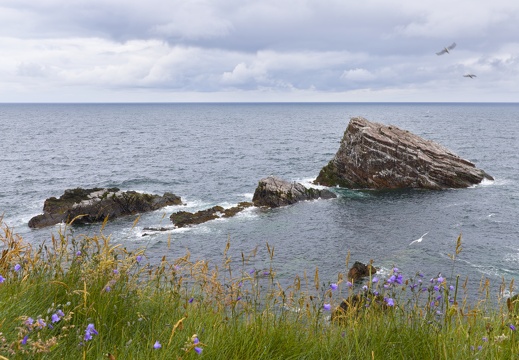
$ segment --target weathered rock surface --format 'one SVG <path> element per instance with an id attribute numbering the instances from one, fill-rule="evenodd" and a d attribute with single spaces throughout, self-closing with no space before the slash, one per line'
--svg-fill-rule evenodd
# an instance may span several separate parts
<path id="1" fill-rule="evenodd" d="M 347 276 L 347 280 L 354 282 L 364 277 L 367 277 L 376 273 L 377 269 L 373 266 L 370 264 L 364 264 L 360 262 L 356 261 L 353 266 L 349 269 Z"/>
<path id="2" fill-rule="evenodd" d="M 253 204 L 249 202 L 240 202 L 237 206 L 225 209 L 220 206 L 215 206 L 209 209 L 199 211 L 195 213 L 188 212 L 184 211 L 180 211 L 175 213 L 170 216 L 170 219 L 176 227 L 180 228 L 183 227 L 200 224 L 212 220 L 217 219 L 221 217 L 226 218 L 231 217 L 242 211 L 248 207 L 253 206 Z"/>
<path id="3" fill-rule="evenodd" d="M 253 205 L 260 207 L 268 207 L 273 208 L 293 204 L 299 201 L 316 199 L 320 198 L 327 199 L 336 198 L 336 195 L 331 191 L 324 189 L 320 190 L 312 188 L 307 188 L 303 185 L 299 183 L 291 182 L 286 181 L 273 176 L 268 177 L 260 180 L 253 196 Z"/>
<path id="4" fill-rule="evenodd" d="M 339 149 L 334 157 L 321 171 L 314 183 L 329 186 L 338 186 L 348 188 L 388 189 L 405 188 L 421 188 L 432 189 L 463 188 L 479 183 L 484 179 L 494 179 L 483 170 L 476 168 L 474 164 L 461 158 L 440 145 L 394 126 L 386 126 L 378 123 L 374 123 L 360 117 L 353 117 L 350 122 L 345 132 Z"/>
<path id="5" fill-rule="evenodd" d="M 33 217 L 29 222 L 29 227 L 34 228 L 40 228 L 53 225 L 62 222 L 68 222 L 78 216 L 84 215 L 73 222 L 76 224 L 83 224 L 103 221 L 107 217 L 111 220 L 123 216 L 156 210 L 165 206 L 182 204 L 181 198 L 171 193 L 166 193 L 162 196 L 158 195 L 140 193 L 133 191 L 122 192 L 117 188 L 99 188 L 87 189 L 78 188 L 66 190 L 60 198 L 52 197 L 45 200 L 43 209 L 44 213 Z"/>

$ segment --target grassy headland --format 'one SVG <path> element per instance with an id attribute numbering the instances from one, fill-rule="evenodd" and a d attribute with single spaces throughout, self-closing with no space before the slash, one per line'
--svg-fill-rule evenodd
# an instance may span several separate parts
<path id="1" fill-rule="evenodd" d="M 516 317 L 510 313 L 500 294 L 490 294 L 488 283 L 482 281 L 479 300 L 469 303 L 464 296 L 464 281 L 458 276 L 452 276 L 450 282 L 440 274 L 431 278 L 418 273 L 406 279 L 396 267 L 386 278 L 371 277 L 362 290 L 350 283 L 341 273 L 333 283 L 321 283 L 318 270 L 310 277 L 296 277 L 291 285 L 283 289 L 276 279 L 275 269 L 250 269 L 243 255 L 240 269 L 232 269 L 228 253 L 230 241 L 225 248 L 222 264 L 216 265 L 201 261 L 191 261 L 189 255 L 173 260 L 165 259 L 152 266 L 148 264 L 145 251 L 130 252 L 101 231 L 95 236 L 73 236 L 64 231 L 37 248 L 31 247 L 2 222 L 0 269 L 0 359 L 338 359 L 516 359 L 519 353 L 516 331 Z M 452 255 L 453 266 L 461 249 L 461 236 Z M 348 304 L 343 311 L 336 310 L 343 300 Z M 274 257 L 274 249 L 267 244 L 270 257 Z"/>

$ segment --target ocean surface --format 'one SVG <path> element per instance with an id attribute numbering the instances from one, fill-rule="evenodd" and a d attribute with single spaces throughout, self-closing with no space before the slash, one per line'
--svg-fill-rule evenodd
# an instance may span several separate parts
<path id="1" fill-rule="evenodd" d="M 0 213 L 5 223 L 28 242 L 37 245 L 50 241 L 51 234 L 58 234 L 60 225 L 33 231 L 27 225 L 30 218 L 42 212 L 43 202 L 48 197 L 62 195 L 65 189 L 76 188 L 110 187 L 159 194 L 172 192 L 181 197 L 186 205 L 169 207 L 142 215 L 136 226 L 132 228 L 136 215 L 109 222 L 103 233 L 130 250 L 145 249 L 146 260 L 153 264 L 165 255 L 170 261 L 190 252 L 192 259 L 208 259 L 214 265 L 221 265 L 227 240 L 231 245 L 229 252 L 236 272 L 273 269 L 282 285 L 290 284 L 296 275 L 307 274 L 311 280 L 318 267 L 321 282 L 337 282 L 337 273 L 347 273 L 346 261 L 373 262 L 380 270 L 382 279 L 396 265 L 406 277 L 422 272 L 426 278 L 443 274 L 451 284 L 457 274 L 469 279 L 469 292 L 477 293 L 481 279 L 489 279 L 494 297 L 500 284 L 519 278 L 519 104 L 435 103 L 297 103 L 203 104 L 0 104 Z M 391 191 L 357 191 L 334 188 L 338 199 L 310 201 L 271 210 L 249 209 L 230 219 L 220 219 L 190 228 L 175 229 L 169 219 L 171 213 L 181 210 L 194 212 L 217 205 L 229 207 L 243 201 L 250 201 L 260 178 L 272 175 L 308 185 L 335 154 L 349 121 L 352 116 L 362 116 L 371 121 L 394 125 L 441 144 L 496 178 L 467 189 L 436 191 L 413 190 Z M 100 225 L 73 228 L 75 234 L 98 234 Z M 456 240 L 461 233 L 463 249 L 454 263 L 449 257 L 455 250 Z M 170 227 L 166 232 L 145 232 L 144 227 Z M 242 253 L 246 257 L 257 249 L 256 255 L 242 266 Z M 274 249 L 274 258 L 269 258 L 266 243 Z M 425 233 L 424 241 L 409 245 Z"/>

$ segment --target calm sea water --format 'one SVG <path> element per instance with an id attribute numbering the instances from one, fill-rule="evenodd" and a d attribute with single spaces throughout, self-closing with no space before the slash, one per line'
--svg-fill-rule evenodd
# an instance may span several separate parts
<path id="1" fill-rule="evenodd" d="M 207 259 L 213 264 L 221 264 L 226 241 L 231 241 L 230 253 L 237 269 L 241 269 L 241 253 L 247 255 L 257 248 L 257 255 L 245 265 L 244 270 L 274 268 L 281 282 L 290 283 L 296 274 L 313 276 L 317 267 L 323 282 L 336 281 L 338 272 L 346 272 L 346 257 L 350 254 L 350 262 L 373 260 L 383 274 L 396 265 L 409 277 L 419 271 L 432 278 L 440 272 L 448 278 L 457 274 L 468 276 L 475 292 L 481 278 L 489 278 L 496 288 L 503 278 L 508 281 L 519 276 L 519 104 L 420 104 L 343 103 L 339 104 L 0 104 L 0 145 L 1 153 L 0 190 L 0 214 L 4 213 L 4 222 L 31 243 L 41 244 L 58 231 L 58 226 L 34 231 L 26 225 L 32 216 L 41 213 L 44 200 L 51 196 L 59 196 L 68 188 L 112 187 L 160 194 L 169 191 L 181 196 L 186 206 L 170 207 L 142 216 L 137 226 L 132 228 L 135 216 L 112 221 L 104 232 L 129 249 L 146 248 L 146 256 L 151 263 L 165 255 L 171 260 L 190 252 L 194 259 Z M 440 143 L 494 176 L 495 180 L 467 189 L 439 191 L 354 191 L 334 189 L 340 197 L 334 200 L 319 200 L 266 211 L 250 209 L 230 219 L 218 220 L 187 229 L 173 229 L 144 236 L 144 227 L 172 226 L 168 215 L 179 210 L 196 211 L 216 205 L 227 207 L 251 199 L 259 179 L 272 174 L 288 180 L 309 183 L 336 152 L 351 116 L 365 116 L 368 120 L 394 125 Z M 461 233 L 464 249 L 455 264 L 449 258 Z M 75 233 L 96 234 L 99 225 L 76 228 Z M 276 250 L 273 260 L 268 259 L 266 242 Z M 418 244 L 408 245 L 427 231 L 424 240 Z"/>

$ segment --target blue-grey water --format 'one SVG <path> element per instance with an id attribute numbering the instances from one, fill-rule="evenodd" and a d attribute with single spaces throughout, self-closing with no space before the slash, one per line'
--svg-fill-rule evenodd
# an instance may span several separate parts
<path id="1" fill-rule="evenodd" d="M 230 255 L 240 269 L 242 251 L 246 256 L 257 247 L 258 253 L 245 268 L 267 269 L 272 266 L 282 283 L 290 283 L 295 275 L 313 274 L 318 266 L 322 282 L 335 281 L 339 272 L 346 272 L 346 260 L 367 262 L 371 259 L 386 274 L 395 265 L 408 277 L 419 271 L 428 276 L 460 274 L 468 277 L 476 292 L 481 278 L 488 278 L 496 289 L 503 278 L 507 282 L 519 276 L 519 104 L 354 103 L 298 104 L 0 104 L 0 214 L 4 213 L 4 222 L 29 242 L 39 245 L 58 232 L 59 226 L 36 230 L 29 229 L 27 223 L 32 216 L 41 213 L 44 200 L 52 196 L 59 197 L 68 188 L 112 187 L 161 194 L 169 191 L 181 196 L 186 206 L 174 206 L 143 215 L 134 228 L 135 215 L 110 222 L 104 232 L 129 249 L 145 248 L 148 261 L 153 262 L 164 255 L 172 259 L 191 253 L 192 258 L 208 260 L 221 265 L 226 242 L 231 241 Z M 309 184 L 334 155 L 351 116 L 363 116 L 369 120 L 397 126 L 439 143 L 491 174 L 496 179 L 467 189 L 439 191 L 356 191 L 337 189 L 338 199 L 313 201 L 271 210 L 249 209 L 233 218 L 213 221 L 187 229 L 174 229 L 168 216 L 178 210 L 195 211 L 218 205 L 228 207 L 251 198 L 259 180 L 271 174 L 289 180 Z M 463 249 L 455 263 L 448 257 L 455 252 L 456 239 L 462 233 Z M 78 228 L 73 231 L 89 234 L 98 233 L 99 225 Z M 143 227 L 171 227 L 170 231 L 145 234 Z M 266 242 L 276 250 L 270 262 L 266 248 Z M 422 243 L 408 244 L 427 232 Z"/>

